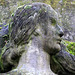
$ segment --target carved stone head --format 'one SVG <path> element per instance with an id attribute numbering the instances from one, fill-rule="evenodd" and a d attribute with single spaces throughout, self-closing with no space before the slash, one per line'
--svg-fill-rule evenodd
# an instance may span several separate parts
<path id="1" fill-rule="evenodd" d="M 24 44 L 28 43 L 31 38 L 32 40 L 32 35 L 37 36 L 41 36 L 43 42 L 43 46 L 44 50 L 48 52 L 50 54 L 52 53 L 53 54 L 57 52 L 62 48 L 60 48 L 61 36 L 63 35 L 62 28 L 61 30 L 60 26 L 57 25 L 59 24 L 58 21 L 59 21 L 58 18 L 58 14 L 54 11 L 52 7 L 47 5 L 43 3 L 31 3 L 33 4 L 29 4 L 24 6 L 20 8 L 19 7 L 15 14 L 13 19 L 12 30 L 11 36 L 14 43 L 14 44 L 21 45 L 19 44 Z"/>

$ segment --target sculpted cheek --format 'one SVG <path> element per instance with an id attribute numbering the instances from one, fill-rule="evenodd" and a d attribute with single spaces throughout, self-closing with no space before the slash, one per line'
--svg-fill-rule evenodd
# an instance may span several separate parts
<path id="1" fill-rule="evenodd" d="M 50 38 L 47 37 L 44 42 L 44 46 L 43 47 L 46 52 L 50 54 L 55 54 L 61 50 L 61 48 L 59 44 L 56 43 L 58 42 L 54 39 L 52 38 L 54 37 L 48 37 Z"/>

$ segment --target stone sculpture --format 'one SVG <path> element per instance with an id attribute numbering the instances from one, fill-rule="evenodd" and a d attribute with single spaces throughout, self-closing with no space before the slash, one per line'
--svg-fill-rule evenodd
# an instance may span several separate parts
<path id="1" fill-rule="evenodd" d="M 65 73 L 61 75 L 64 75 L 68 73 L 62 70 L 65 68 L 65 65 L 63 69 L 58 65 L 64 61 L 60 61 L 61 56 L 60 54 L 62 53 L 63 55 L 63 51 L 61 52 L 61 37 L 63 36 L 63 32 L 60 26 L 58 25 L 59 23 L 58 15 L 51 6 L 43 3 L 31 3 L 33 4 L 29 4 L 22 6 L 24 7 L 18 8 L 18 9 L 15 14 L 12 21 L 12 27 L 9 39 L 9 43 L 6 44 L 6 50 L 3 54 L 2 56 L 3 64 L 3 69 L 0 68 L 1 75 L 7 75 L 5 74 L 14 75 L 56 75 L 51 71 L 53 71 L 59 75 L 63 72 Z M 58 64 L 57 64 L 54 60 L 54 58 L 61 62 Z M 55 62 L 57 66 L 52 66 Z M 65 64 L 66 63 L 62 64 L 61 65 L 61 66 Z M 75 65 L 75 61 L 73 64 Z M 75 68 L 72 69 L 75 70 Z M 64 58 L 63 60 L 65 61 Z M 75 74 L 74 71 L 73 73 Z M 51 63 L 51 67 L 50 65 Z M 68 71 L 70 71 L 69 69 Z"/>

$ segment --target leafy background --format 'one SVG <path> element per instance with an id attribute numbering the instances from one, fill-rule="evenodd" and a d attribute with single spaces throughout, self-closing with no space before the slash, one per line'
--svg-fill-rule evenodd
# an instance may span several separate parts
<path id="1" fill-rule="evenodd" d="M 66 51 L 73 55 L 75 55 L 75 42 L 67 41 L 68 40 L 63 40 L 62 42 L 66 47 Z"/>

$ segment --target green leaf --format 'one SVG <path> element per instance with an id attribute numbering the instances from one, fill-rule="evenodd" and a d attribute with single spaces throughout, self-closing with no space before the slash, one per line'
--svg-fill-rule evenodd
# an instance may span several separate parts
<path id="1" fill-rule="evenodd" d="M 65 41 L 67 40 L 62 40 L 62 42 L 60 42 L 66 46 L 66 51 L 73 55 L 75 55 L 75 42 Z"/>

